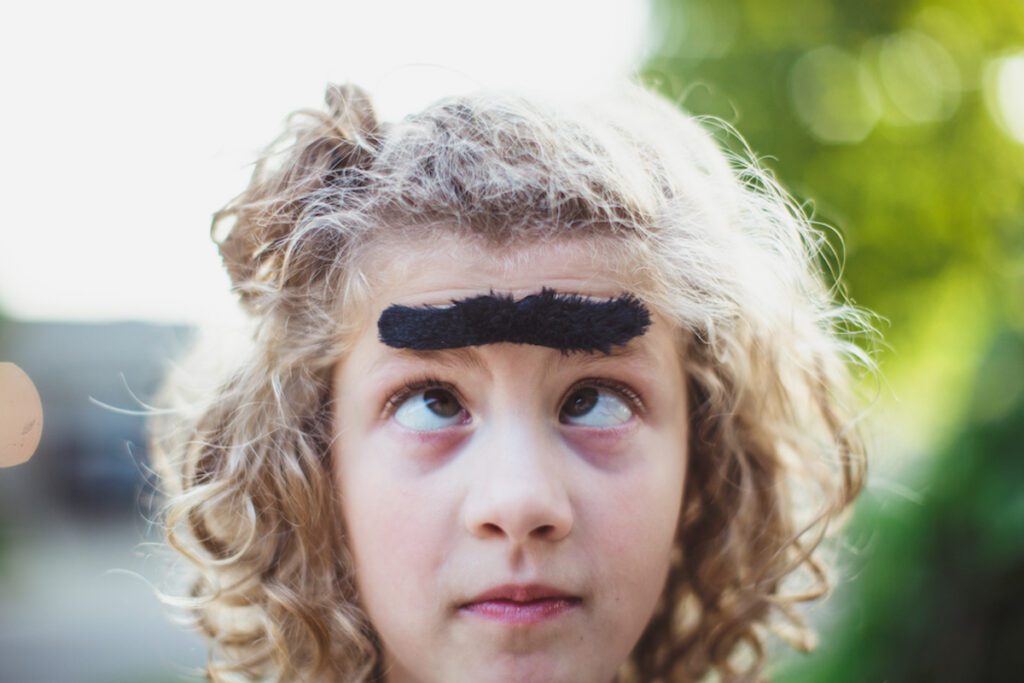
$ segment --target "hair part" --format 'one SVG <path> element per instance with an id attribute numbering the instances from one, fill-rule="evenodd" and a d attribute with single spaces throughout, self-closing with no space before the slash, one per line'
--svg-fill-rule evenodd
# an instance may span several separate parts
<path id="1" fill-rule="evenodd" d="M 724 681 L 756 680 L 765 666 L 765 632 L 772 629 L 796 647 L 810 648 L 813 636 L 796 607 L 826 594 L 832 584 L 819 544 L 835 528 L 862 487 L 866 465 L 851 369 L 873 367 L 852 337 L 872 330 L 866 313 L 847 304 L 839 288 L 826 286 L 816 263 L 828 244 L 792 200 L 753 159 L 725 154 L 701 122 L 639 87 L 592 106 L 553 106 L 495 92 L 448 98 L 396 123 L 378 122 L 366 92 L 349 85 L 328 87 L 326 111 L 299 111 L 257 163 L 248 188 L 214 215 L 211 233 L 253 328 L 246 353 L 198 389 L 192 385 L 201 350 L 167 378 L 161 399 L 178 409 L 152 419 L 153 453 L 167 496 L 164 519 L 169 543 L 191 561 L 197 575 L 187 604 L 212 645 L 207 672 L 212 681 L 247 679 L 370 681 L 380 665 L 380 642 L 359 604 L 332 478 L 331 373 L 363 319 L 360 314 L 375 281 L 368 264 L 394 248 L 452 234 L 513 260 L 517 246 L 567 240 L 598 245 L 636 285 L 634 292 L 683 331 L 690 428 L 690 459 L 675 553 L 662 601 L 619 676 L 619 681 L 695 681 L 713 670 Z M 797 575 L 810 584 L 797 592 L 787 588 Z"/>

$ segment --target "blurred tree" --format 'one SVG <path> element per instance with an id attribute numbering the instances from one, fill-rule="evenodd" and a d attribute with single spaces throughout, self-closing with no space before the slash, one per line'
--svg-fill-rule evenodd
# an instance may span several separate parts
<path id="1" fill-rule="evenodd" d="M 1024 677 L 1024 459 L 1021 452 L 1024 431 L 1024 335 L 1007 332 L 995 338 L 976 379 L 968 426 L 932 461 L 929 487 L 921 503 L 906 501 L 868 506 L 850 531 L 853 538 L 869 536 L 868 550 L 860 560 L 856 582 L 846 586 L 839 597 L 849 606 L 845 616 L 813 654 L 783 670 L 776 680 L 794 683 L 834 681 L 922 683 L 1015 682 Z M 992 399 L 992 377 L 1015 376 L 1018 391 Z"/>
<path id="2" fill-rule="evenodd" d="M 821 223 L 839 229 L 828 237 L 844 259 L 842 276 L 851 299 L 891 321 L 883 331 L 890 349 L 878 359 L 899 403 L 887 401 L 885 418 L 898 420 L 879 435 L 872 472 L 893 471 L 922 493 L 919 500 L 895 501 L 869 489 L 850 531 L 853 547 L 863 546 L 856 580 L 842 586 L 819 652 L 781 671 L 781 681 L 1009 681 L 1024 678 L 1024 389 L 1024 2 L 1013 0 L 874 0 L 859 3 L 825 0 L 652 0 L 657 36 L 642 77 L 693 114 L 717 116 L 738 129 L 762 161 Z M 896 461 L 913 463 L 914 469 L 895 470 Z"/>
<path id="3" fill-rule="evenodd" d="M 798 198 L 811 201 L 815 219 L 837 227 L 845 238 L 845 281 L 853 299 L 892 321 L 886 335 L 901 357 L 891 370 L 907 379 L 893 377 L 908 405 L 927 405 L 929 415 L 943 415 L 957 408 L 958 398 L 943 404 L 943 392 L 963 388 L 990 332 L 1005 323 L 1024 328 L 1024 39 L 1024 3 L 1001 0 L 893 0 L 853 3 L 831 0 L 654 0 L 656 44 L 642 76 L 693 113 L 715 115 L 736 126 L 767 165 Z M 952 364 L 928 350 L 948 345 L 960 358 Z M 844 251 L 833 234 L 834 248 Z"/>

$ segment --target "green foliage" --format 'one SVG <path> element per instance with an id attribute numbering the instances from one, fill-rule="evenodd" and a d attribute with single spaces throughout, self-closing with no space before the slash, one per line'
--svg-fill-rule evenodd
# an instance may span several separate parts
<path id="1" fill-rule="evenodd" d="M 830 629 L 818 651 L 801 661 L 793 663 L 776 679 L 783 683 L 814 683 L 820 681 L 886 681 L 942 683 L 1019 680 L 1024 668 L 1024 510 L 1024 462 L 1019 444 L 1024 443 L 1024 392 L 1018 391 L 1009 403 L 992 404 L 990 380 L 994 372 L 1024 373 L 1024 335 L 1008 333 L 996 337 L 977 377 L 971 409 L 978 418 L 929 463 L 930 474 L 921 502 L 868 499 L 851 530 L 852 539 L 869 539 L 854 582 L 845 588 L 843 597 L 849 607 L 838 628 Z"/>
<path id="2" fill-rule="evenodd" d="M 814 219 L 839 229 L 832 246 L 845 255 L 842 276 L 851 299 L 891 321 L 884 331 L 889 350 L 879 359 L 896 403 L 883 396 L 886 424 L 877 441 L 899 434 L 905 445 L 885 444 L 881 450 L 912 462 L 917 473 L 909 488 L 922 492 L 920 500 L 897 500 L 869 488 L 849 531 L 849 544 L 858 551 L 854 581 L 842 586 L 829 608 L 836 609 L 817 652 L 787 665 L 777 679 L 786 682 L 905 682 L 1016 681 L 1024 673 L 1024 375 L 1024 2 L 1002 0 L 653 0 L 658 39 L 642 77 L 694 114 L 718 116 L 736 127 L 780 182 L 811 209 Z M 900 471 L 875 459 L 872 472 Z"/>
<path id="3" fill-rule="evenodd" d="M 870 2 L 750 0 L 655 0 L 655 18 L 662 30 L 643 76 L 694 113 L 717 115 L 734 124 L 796 196 L 814 200 L 815 218 L 839 228 L 845 236 L 847 260 L 844 278 L 854 299 L 890 318 L 897 343 L 923 303 L 914 285 L 940 278 L 951 267 L 972 272 L 986 284 L 987 296 L 1021 295 L 1024 222 L 1024 147 L 1003 130 L 992 84 L 1001 56 L 1024 49 L 1024 3 L 996 0 L 929 2 L 922 0 L 891 0 Z M 1024 324 L 1018 308 L 1017 323 Z"/>

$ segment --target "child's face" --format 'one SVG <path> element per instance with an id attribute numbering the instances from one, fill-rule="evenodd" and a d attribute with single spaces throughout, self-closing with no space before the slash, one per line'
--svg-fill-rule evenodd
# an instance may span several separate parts
<path id="1" fill-rule="evenodd" d="M 361 601 L 383 641 L 390 681 L 610 681 L 638 639 L 653 612 L 666 578 L 681 505 L 686 459 L 686 405 L 682 366 L 672 328 L 656 313 L 647 332 L 628 343 L 627 354 L 563 353 L 548 347 L 503 343 L 427 352 L 390 348 L 377 339 L 377 318 L 391 304 L 443 306 L 456 299 L 491 293 L 511 293 L 516 299 L 539 292 L 542 286 L 605 300 L 625 293 L 610 273 L 573 244 L 523 249 L 513 267 L 501 268 L 494 259 L 453 241 L 442 249 L 408 250 L 404 268 L 393 264 L 377 286 L 367 322 L 346 359 L 336 368 L 334 464 Z M 537 595 L 515 590 L 526 586 L 544 586 Z M 480 596 L 497 588 L 495 599 Z"/>

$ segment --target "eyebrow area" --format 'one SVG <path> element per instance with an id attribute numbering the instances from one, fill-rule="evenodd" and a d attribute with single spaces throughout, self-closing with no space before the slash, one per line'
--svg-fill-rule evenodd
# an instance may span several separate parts
<path id="1" fill-rule="evenodd" d="M 398 349 L 379 358 L 370 366 L 370 373 L 374 373 L 396 362 L 407 362 L 432 364 L 453 371 L 477 370 L 488 374 L 489 369 L 486 363 L 474 347 L 461 347 L 459 348 L 427 350 L 407 349 Z M 647 343 L 637 340 L 632 343 L 610 349 L 607 353 L 583 352 L 553 356 L 549 362 L 553 365 L 557 363 L 575 363 L 582 367 L 599 366 L 606 362 L 623 362 L 640 367 L 654 368 L 658 365 L 652 350 Z"/>
<path id="2" fill-rule="evenodd" d="M 487 294 L 453 301 L 447 306 L 390 306 L 383 311 L 378 321 L 378 334 L 381 342 L 393 348 L 423 351 L 453 349 L 505 342 L 544 346 L 567 352 L 600 352 L 608 354 L 646 332 L 651 323 L 650 313 L 641 301 L 630 294 L 607 300 L 594 300 L 579 295 L 559 293 L 543 287 L 541 292 L 515 301 L 511 295 Z"/>

